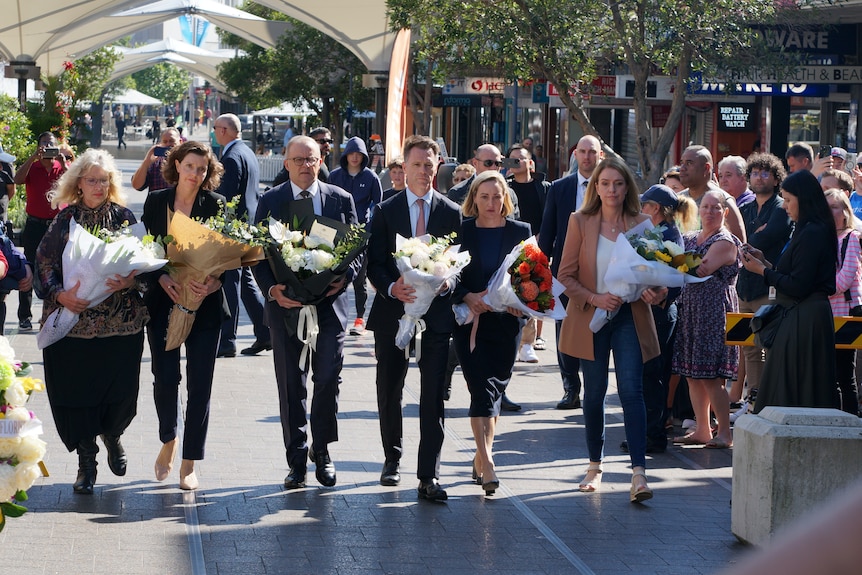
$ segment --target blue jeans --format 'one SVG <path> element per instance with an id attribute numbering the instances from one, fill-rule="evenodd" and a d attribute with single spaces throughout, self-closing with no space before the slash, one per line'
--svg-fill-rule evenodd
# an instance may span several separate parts
<path id="1" fill-rule="evenodd" d="M 593 337 L 595 360 L 580 360 L 584 376 L 584 391 L 583 408 L 586 430 L 587 445 L 590 461 L 602 461 L 605 432 L 605 401 L 608 385 L 609 356 L 613 350 L 618 392 L 624 415 L 624 424 L 632 466 L 645 466 L 646 432 L 646 412 L 643 395 L 642 377 L 643 367 L 642 355 L 630 305 L 624 304 L 617 315 Z"/>

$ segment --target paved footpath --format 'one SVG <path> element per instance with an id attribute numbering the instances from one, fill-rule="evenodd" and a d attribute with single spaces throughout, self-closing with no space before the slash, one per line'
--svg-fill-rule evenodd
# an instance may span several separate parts
<path id="1" fill-rule="evenodd" d="M 149 351 L 144 352 L 138 415 L 122 439 L 129 455 L 128 475 L 115 478 L 108 469 L 102 447 L 96 491 L 92 497 L 72 495 L 78 460 L 58 440 L 45 393 L 35 395 L 30 406 L 44 422 L 49 475 L 30 489 L 29 513 L 9 521 L 0 538 L 2 574 L 190 574 L 194 575 L 313 574 L 365 575 L 378 574 L 681 574 L 716 573 L 749 553 L 730 533 L 731 451 L 673 447 L 666 453 L 648 457 L 648 475 L 656 498 L 640 506 L 629 503 L 628 457 L 617 449 L 625 434 L 613 377 L 608 402 L 607 450 L 600 493 L 580 494 L 576 487 L 588 464 L 582 412 L 553 409 L 562 394 L 553 347 L 539 353 L 540 364 L 517 364 L 509 395 L 525 409 L 501 416 L 495 450 L 501 489 L 490 499 L 469 479 L 474 446 L 467 415 L 469 396 L 459 371 L 446 412 L 446 438 L 442 455 L 441 481 L 451 497 L 445 505 L 417 501 L 415 471 L 418 436 L 418 368 L 411 366 L 404 391 L 405 443 L 401 487 L 382 487 L 377 483 L 383 460 L 376 409 L 372 334 L 348 338 L 339 406 L 340 441 L 330 446 L 339 481 L 333 489 L 316 484 L 311 465 L 307 489 L 287 492 L 281 487 L 286 472 L 271 354 L 217 360 L 206 459 L 197 465 L 201 488 L 195 492 L 180 491 L 176 472 L 162 484 L 154 480 L 153 463 L 160 446 L 152 397 Z M 44 374 L 34 333 L 18 334 L 14 321 L 17 297 L 10 298 L 6 332 L 19 357 L 33 363 L 36 377 Z M 254 340 L 245 315 L 237 337 L 240 350 Z M 133 192 L 131 207 L 139 214 L 143 195 Z M 138 163 L 120 161 L 127 179 Z M 91 362 L 96 373 L 98 358 L 80 358 Z"/>

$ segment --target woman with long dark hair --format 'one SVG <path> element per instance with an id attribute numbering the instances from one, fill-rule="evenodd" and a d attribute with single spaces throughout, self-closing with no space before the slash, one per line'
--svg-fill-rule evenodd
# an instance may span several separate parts
<path id="1" fill-rule="evenodd" d="M 787 309 L 773 344 L 767 355 L 754 411 L 758 412 L 767 406 L 821 407 L 841 408 L 836 378 L 834 357 L 835 347 L 833 316 L 828 297 L 835 292 L 838 243 L 834 217 L 816 177 L 805 169 L 789 175 L 780 185 L 785 208 L 796 228 L 775 266 L 766 260 L 761 252 L 746 244 L 741 249 L 744 268 L 756 274 L 762 275 L 766 284 L 776 292 L 776 302 Z"/>

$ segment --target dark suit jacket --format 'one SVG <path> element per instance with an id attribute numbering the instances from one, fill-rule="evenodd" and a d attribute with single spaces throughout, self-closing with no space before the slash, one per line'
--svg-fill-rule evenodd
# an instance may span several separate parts
<path id="1" fill-rule="evenodd" d="M 400 193 L 379 204 L 371 221 L 371 235 L 368 246 L 368 269 L 367 276 L 377 291 L 368 320 L 368 329 L 394 335 L 398 328 L 398 321 L 404 314 L 403 302 L 389 296 L 388 289 L 401 275 L 396 266 L 392 255 L 396 250 L 395 241 L 396 233 L 408 238 L 413 236 L 406 193 Z M 436 238 L 454 232 L 459 234 L 461 227 L 461 215 L 459 206 L 436 191 L 433 196 L 426 232 Z M 437 297 L 424 317 L 427 329 L 441 333 L 451 332 L 455 322 L 450 297 Z M 458 244 L 457 238 L 453 243 Z"/>
<path id="2" fill-rule="evenodd" d="M 260 200 L 254 222 L 268 221 L 270 216 L 282 222 L 290 223 L 294 217 L 290 206 L 294 200 L 290 180 L 267 191 Z M 348 224 L 356 224 L 358 220 L 352 196 L 344 190 L 336 186 L 319 182 L 319 192 L 321 196 L 322 216 Z M 263 262 L 251 268 L 256 280 L 267 301 L 264 310 L 264 323 L 272 328 L 274 319 L 283 318 L 287 311 L 269 298 L 269 289 L 277 283 L 268 263 Z M 325 314 L 330 307 L 345 324 L 347 320 L 347 299 L 344 290 L 331 296 L 318 305 L 318 313 Z M 352 263 L 346 275 L 345 289 L 353 279 L 363 260 L 362 255 Z"/>
<path id="3" fill-rule="evenodd" d="M 539 249 L 551 258 L 551 270 L 555 278 L 558 272 L 569 222 L 569 217 L 574 210 L 577 196 L 578 181 L 578 172 L 552 182 L 548 190 L 545 202 L 542 225 L 537 238 Z"/>
<path id="4" fill-rule="evenodd" d="M 237 214 L 241 216 L 248 213 L 246 202 L 247 194 L 259 195 L 259 165 L 256 157 L 251 149 L 241 140 L 231 145 L 221 158 L 221 162 L 225 170 L 219 187 L 216 192 L 222 195 L 229 201 L 235 197 L 240 196 Z M 248 216 L 253 217 L 253 213 Z"/>
<path id="5" fill-rule="evenodd" d="M 168 209 L 173 209 L 177 189 L 173 187 L 149 193 L 146 198 L 141 219 L 149 233 L 156 237 L 168 235 Z M 193 329 L 220 327 L 221 322 L 230 315 L 225 305 L 223 290 L 220 289 L 204 299 L 196 314 Z M 158 277 L 167 272 L 163 269 L 146 274 L 142 278 L 147 284 L 144 300 L 151 314 L 163 313 L 172 307 L 173 303 L 158 283 Z M 219 202 L 225 202 L 224 197 L 217 193 L 200 190 L 191 212 L 191 218 L 206 218 L 217 214 L 219 210 Z"/>
<path id="6" fill-rule="evenodd" d="M 475 218 L 463 221 L 460 238 L 461 248 L 471 253 L 471 260 L 467 267 L 462 271 L 458 286 L 453 290 L 452 303 L 461 303 L 466 294 L 482 292 L 486 287 L 490 277 L 483 274 L 483 264 L 479 244 L 480 240 Z M 527 239 L 532 235 L 529 224 L 511 220 L 507 220 L 499 248 L 496 264 L 498 268 L 507 254 L 519 243 Z"/>

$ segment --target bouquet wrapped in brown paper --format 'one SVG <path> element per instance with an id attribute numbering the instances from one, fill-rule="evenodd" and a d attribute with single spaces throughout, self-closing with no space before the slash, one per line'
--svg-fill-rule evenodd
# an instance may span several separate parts
<path id="1" fill-rule="evenodd" d="M 193 325 L 195 314 L 202 300 L 196 298 L 189 288 L 189 279 L 204 283 L 209 275 L 216 277 L 227 271 L 256 263 L 264 258 L 262 246 L 242 242 L 212 229 L 180 212 L 176 212 L 171 216 L 168 233 L 174 239 L 167 247 L 167 256 L 170 262 L 169 271 L 172 278 L 180 285 L 179 302 L 174 305 L 170 313 L 166 339 L 166 350 L 176 349 L 185 341 Z"/>

